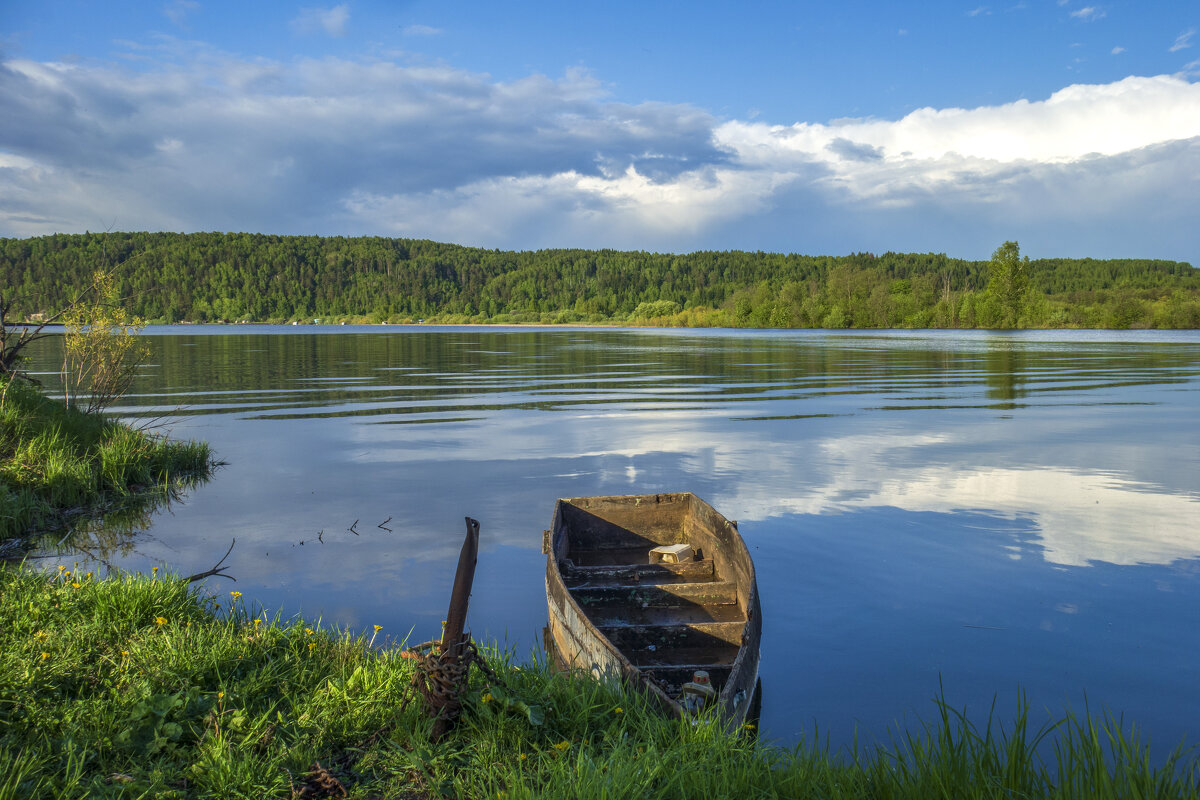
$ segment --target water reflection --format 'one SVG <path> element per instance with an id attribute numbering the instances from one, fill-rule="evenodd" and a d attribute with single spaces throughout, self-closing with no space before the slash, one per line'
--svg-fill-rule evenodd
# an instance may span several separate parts
<path id="1" fill-rule="evenodd" d="M 390 635 L 430 638 L 443 616 L 466 514 L 483 525 L 471 623 L 476 633 L 532 648 L 545 617 L 541 539 L 556 497 L 691 490 L 734 519 L 755 551 L 764 603 L 764 671 L 775 707 L 763 709 L 766 733 L 791 742 L 815 719 L 836 727 L 834 743 L 852 737 L 855 719 L 876 732 L 908 708 L 922 712 L 940 674 L 986 708 L 994 692 L 1021 682 L 1058 707 L 1064 693 L 1096 687 L 1101 699 L 1172 735 L 1187 726 L 1178 716 L 1181 698 L 1200 703 L 1200 676 L 1190 654 L 1200 647 L 1200 631 L 1179 616 L 1199 602 L 1200 514 L 1200 334 L 1043 333 L 1022 335 L 567 330 L 401 329 L 340 331 L 169 329 L 151 337 L 153 358 L 120 412 L 132 418 L 169 414 L 181 435 L 207 440 L 229 465 L 185 502 L 157 515 L 117 562 L 138 569 L 165 562 L 184 575 L 208 568 L 236 536 L 230 571 L 254 601 L 350 627 L 381 623 Z M 34 356 L 53 390 L 58 343 L 50 340 Z M 1170 687 L 1174 701 L 1155 703 L 1149 689 L 1122 688 L 1132 673 L 1139 685 Z"/>
<path id="2" fill-rule="evenodd" d="M 987 384 L 987 397 L 1004 401 L 1012 401 L 1025 396 L 1024 383 L 1026 378 L 1021 349 L 1015 347 L 1010 343 L 1003 343 L 991 348 L 987 351 L 985 380 Z"/>
<path id="3" fill-rule="evenodd" d="M 97 563 L 111 566 L 112 562 L 136 554 L 138 541 L 146 537 L 157 515 L 170 512 L 172 505 L 184 502 L 190 493 L 207 482 L 208 478 L 192 477 L 158 491 L 147 492 L 112 501 L 105 509 L 84 515 L 81 508 L 71 512 L 74 516 L 60 529 L 55 529 L 21 540 L 12 540 L 16 546 L 4 556 L 7 560 L 18 560 L 31 556 L 35 559 L 60 554 L 78 554 Z"/>
<path id="4" fill-rule="evenodd" d="M 912 345 L 908 342 L 846 341 L 847 337 L 735 337 L 727 339 L 599 331 L 587 333 L 475 332 L 335 335 L 178 335 L 154 337 L 155 354 L 145 382 L 123 410 L 132 416 L 174 411 L 182 406 L 181 414 L 233 413 L 268 417 L 418 415 L 511 408 L 557 410 L 582 405 L 613 404 L 621 408 L 693 407 L 753 400 L 800 401 L 879 394 L 913 409 L 948 404 L 962 406 L 1098 388 L 1118 377 L 1123 385 L 1158 384 L 1195 375 L 1194 351 L 1186 347 L 1147 346 L 1114 358 L 1110 346 L 1094 345 L 1066 351 L 1001 340 L 979 350 Z"/>
<path id="5" fill-rule="evenodd" d="M 247 456 L 267 471 L 246 488 L 268 515 L 286 508 L 317 513 L 327 499 L 269 498 L 273 486 L 315 471 L 334 484 L 347 463 L 413 465 L 435 458 L 444 463 L 565 458 L 575 463 L 560 474 L 619 481 L 636 490 L 648 477 L 638 462 L 655 453 L 681 465 L 673 470 L 694 478 L 693 464 L 702 463 L 717 500 L 746 520 L 790 513 L 822 514 L 883 505 L 914 511 L 984 510 L 1004 518 L 1027 517 L 1040 532 L 1046 559 L 1060 564 L 1157 563 L 1200 555 L 1200 537 L 1192 531 L 1198 505 L 1195 457 L 1178 451 L 1176 436 L 1195 427 L 1181 409 L 1194 407 L 1199 343 L 1029 342 L 1016 337 L 792 335 L 728 336 L 599 331 L 462 330 L 343 334 L 247 333 L 235 329 L 152 336 L 153 362 L 118 412 L 129 417 L 233 417 L 272 426 L 238 430 L 259 442 Z M 57 363 L 56 340 L 38 354 L 45 364 Z M 1019 426 L 991 413 L 1024 409 Z M 338 419 L 357 424 L 325 428 L 317 422 Z"/>
<path id="6" fill-rule="evenodd" d="M 762 493 L 751 505 L 753 520 L 788 514 L 831 514 L 884 506 L 911 512 L 982 513 L 1009 520 L 1022 520 L 1032 528 L 1043 559 L 1054 564 L 1085 566 L 1098 561 L 1119 565 L 1162 564 L 1200 556 L 1200 495 L 1170 492 L 1161 486 L 1125 479 L 1114 473 L 1048 468 L 1031 469 L 977 468 L 944 465 L 903 470 L 888 469 L 876 461 L 862 461 L 839 472 L 829 484 L 793 497 Z M 739 490 L 740 499 L 745 503 L 748 493 Z"/>

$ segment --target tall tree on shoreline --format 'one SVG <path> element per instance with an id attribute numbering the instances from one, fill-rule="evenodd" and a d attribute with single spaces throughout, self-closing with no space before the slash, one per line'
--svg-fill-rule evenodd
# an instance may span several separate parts
<path id="1" fill-rule="evenodd" d="M 990 299 L 994 300 L 997 306 L 997 317 L 993 323 L 995 327 L 1006 328 L 1014 328 L 1018 326 L 1024 308 L 1026 297 L 1030 287 L 1029 274 L 1029 258 L 1020 256 L 1019 244 L 1015 241 L 1007 241 L 994 251 L 988 269 L 989 280 L 986 292 Z"/>

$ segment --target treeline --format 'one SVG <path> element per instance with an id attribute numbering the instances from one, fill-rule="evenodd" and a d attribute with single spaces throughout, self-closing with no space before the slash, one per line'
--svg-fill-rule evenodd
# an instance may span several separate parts
<path id="1" fill-rule="evenodd" d="M 638 324 L 763 327 L 991 327 L 1014 322 L 988 290 L 990 262 L 954 259 L 943 254 L 861 253 L 838 257 L 734 251 L 679 255 L 608 250 L 498 251 L 410 239 L 289 236 L 235 233 L 93 233 L 0 240 L 0 281 L 7 296 L 16 298 L 12 319 L 62 309 L 99 267 L 114 268 L 128 310 L 152 322 L 314 321 L 401 322 L 421 320 L 451 322 L 624 322 Z M 1200 272 L 1187 263 L 1151 260 L 1042 259 L 1028 262 L 1028 288 L 1014 323 L 1021 327 L 1200 328 Z"/>

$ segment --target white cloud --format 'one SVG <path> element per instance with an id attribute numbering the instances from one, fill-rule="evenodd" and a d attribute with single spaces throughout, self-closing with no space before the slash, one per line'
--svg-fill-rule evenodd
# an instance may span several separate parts
<path id="1" fill-rule="evenodd" d="M 1108 85 L 1072 85 L 1040 102 L 1021 100 L 1006 105 L 966 109 L 920 109 L 899 120 L 849 120 L 826 124 L 799 123 L 789 127 L 731 122 L 717 128 L 718 141 L 738 152 L 747 162 L 791 157 L 820 158 L 834 140 L 843 139 L 881 150 L 889 163 L 913 162 L 915 166 L 930 165 L 944 158 L 969 158 L 995 163 L 1027 162 L 1060 163 L 1098 155 L 1112 155 L 1163 142 L 1200 136 L 1200 86 L 1175 77 L 1161 76 L 1150 78 L 1129 78 Z"/>
<path id="2" fill-rule="evenodd" d="M 420 24 L 407 25 L 403 30 L 404 35 L 409 36 L 434 36 L 443 33 L 442 29 Z"/>
<path id="3" fill-rule="evenodd" d="M 1102 18 L 1107 15 L 1105 11 L 1096 7 L 1088 6 L 1070 12 L 1070 16 L 1074 18 L 1086 21 L 1093 21 Z"/>
<path id="4" fill-rule="evenodd" d="M 362 192 L 347 198 L 346 207 L 353 215 L 372 220 L 375 228 L 393 235 L 459 239 L 464 231 L 474 228 L 476 241 L 496 241 L 515 230 L 526 230 L 552 219 L 559 228 L 557 241 L 617 242 L 616 246 L 637 248 L 639 243 L 674 236 L 693 236 L 715 223 L 726 222 L 763 209 L 773 191 L 775 178 L 771 174 L 709 168 L 685 172 L 670 181 L 656 182 L 630 166 L 621 175 L 589 175 L 572 171 L 549 176 L 489 178 L 449 190 L 439 189 L 428 193 L 379 195 Z"/>
<path id="5" fill-rule="evenodd" d="M 171 0 L 163 7 L 163 13 L 173 23 L 178 26 L 184 26 L 188 15 L 192 12 L 200 8 L 200 3 L 193 0 Z"/>
<path id="6" fill-rule="evenodd" d="M 972 109 L 920 109 L 899 120 L 852 120 L 828 124 L 799 123 L 790 127 L 729 121 L 716 129 L 717 142 L 737 154 L 739 163 L 782 171 L 790 164 L 820 163 L 829 170 L 825 181 L 847 195 L 887 202 L 910 202 L 914 193 L 961 189 L 972 192 L 1002 192 L 1008 179 L 1039 165 L 1066 165 L 1136 150 L 1162 142 L 1200 137 L 1200 87 L 1178 78 L 1163 76 L 1155 78 L 1131 78 L 1109 85 L 1078 85 L 1064 88 L 1043 102 L 1019 101 L 1005 105 Z M 873 156 L 855 159 L 846 155 L 850 143 Z"/>
<path id="7" fill-rule="evenodd" d="M 344 3 L 330 8 L 303 8 L 298 17 L 292 21 L 291 26 L 296 33 L 307 34 L 323 31 L 327 34 L 334 37 L 341 37 L 345 35 L 347 23 L 349 19 L 349 6 Z"/>
<path id="8" fill-rule="evenodd" d="M 1176 52 L 1180 50 L 1188 48 L 1192 46 L 1192 39 L 1196 33 L 1196 28 L 1191 28 L 1178 35 L 1174 43 L 1168 49 L 1169 52 Z"/>
<path id="9" fill-rule="evenodd" d="M 1125 52 L 1125 48 L 1121 46 L 1114 46 L 1111 51 L 1110 51 L 1112 55 L 1117 55 Z"/>
<path id="10" fill-rule="evenodd" d="M 979 6 L 967 12 L 967 16 L 974 17 L 982 15 L 986 15 L 991 13 L 987 6 Z"/>
<path id="11" fill-rule="evenodd" d="M 405 66 L 385 60 L 309 59 L 286 63 L 238 58 L 177 44 L 162 68 L 147 59 L 164 55 L 144 48 L 138 70 L 11 60 L 0 67 L 0 236 L 91 229 L 115 216 L 121 228 L 408 235 L 496 247 L 582 246 L 681 249 L 742 247 L 840 251 L 870 247 L 947 250 L 968 242 L 1046 235 L 1057 253 L 1116 241 L 1118 254 L 1194 258 L 1195 227 L 1179 223 L 1200 211 L 1193 175 L 1200 164 L 1200 87 L 1183 76 L 1133 77 L 1106 85 L 1071 85 L 1045 99 L 969 109 L 919 109 L 898 120 L 856 119 L 777 126 L 751 119 L 722 121 L 689 105 L 615 103 L 597 78 L 577 69 L 555 80 L 536 74 L 509 83 L 446 66 Z"/>

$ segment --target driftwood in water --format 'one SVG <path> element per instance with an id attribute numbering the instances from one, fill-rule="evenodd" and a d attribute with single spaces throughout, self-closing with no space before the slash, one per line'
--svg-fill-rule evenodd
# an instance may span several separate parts
<path id="1" fill-rule="evenodd" d="M 189 583 L 199 581 L 212 576 L 217 576 L 236 581 L 234 577 L 223 573 L 228 567 L 222 565 L 231 552 L 237 542 L 235 538 L 226 552 L 218 562 L 213 567 L 208 570 L 188 576 L 185 580 Z"/>

